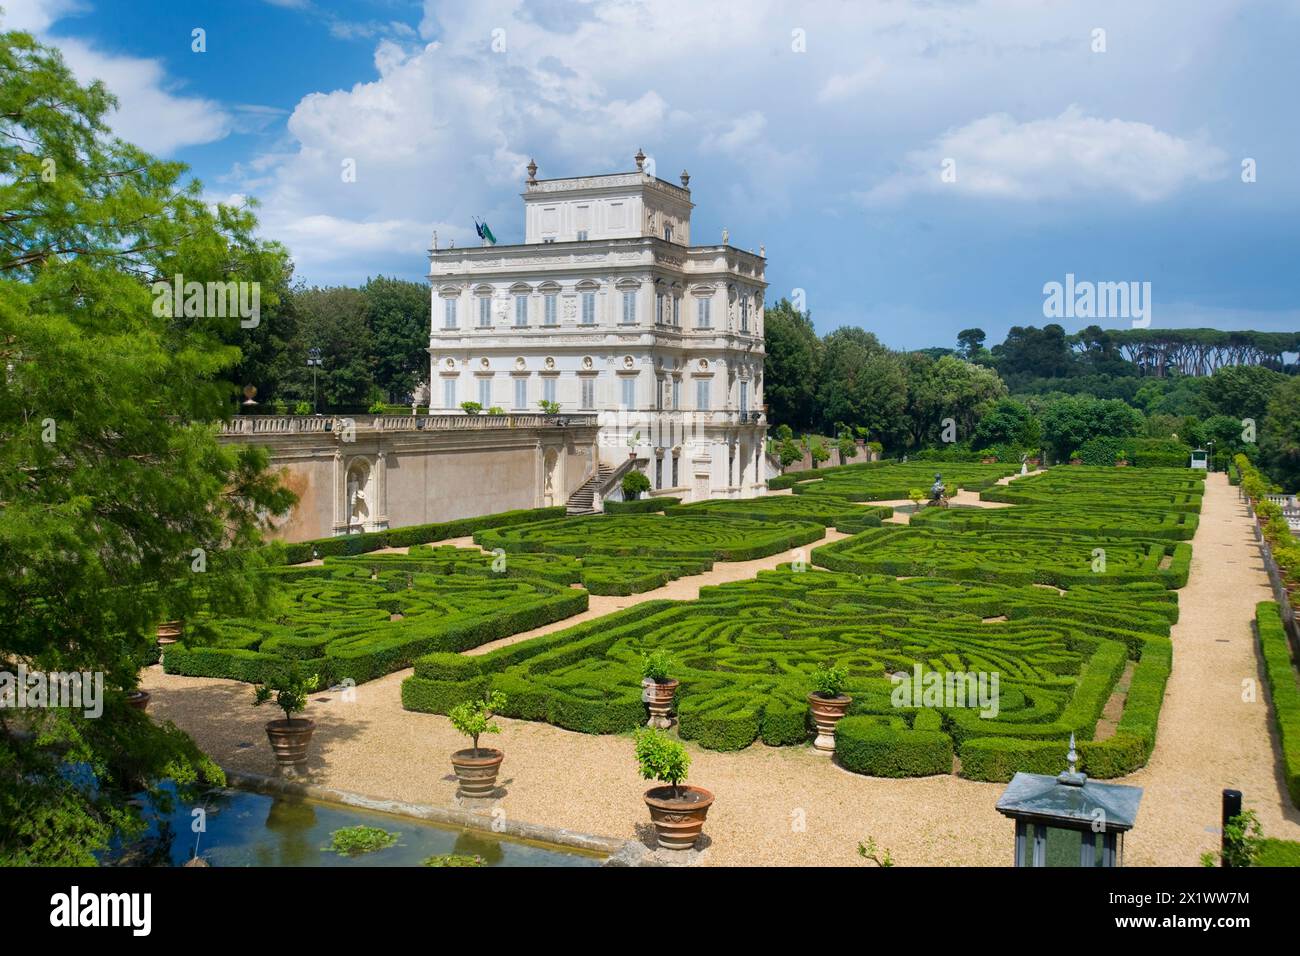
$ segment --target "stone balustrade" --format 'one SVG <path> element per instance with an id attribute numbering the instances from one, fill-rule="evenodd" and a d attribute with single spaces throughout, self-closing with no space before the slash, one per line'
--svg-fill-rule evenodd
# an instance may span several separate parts
<path id="1" fill-rule="evenodd" d="M 350 416 L 242 415 L 221 424 L 220 435 L 226 436 L 313 434 L 337 430 L 345 422 L 350 422 L 357 431 L 392 432 L 426 430 L 482 430 L 516 428 L 538 428 L 559 426 L 594 427 L 597 423 L 596 415 L 567 415 L 552 416 L 530 413 L 498 415 L 481 414 L 475 415 L 356 415 Z"/>

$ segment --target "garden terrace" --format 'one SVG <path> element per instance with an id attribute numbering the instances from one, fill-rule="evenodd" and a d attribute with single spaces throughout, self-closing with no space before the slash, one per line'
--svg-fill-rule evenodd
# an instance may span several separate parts
<path id="1" fill-rule="evenodd" d="M 1168 540 L 1191 540 L 1199 523 L 1199 516 L 1188 512 L 1159 510 L 1101 509 L 1071 505 L 1062 506 L 1032 505 L 1012 508 L 988 509 L 955 509 L 925 508 L 911 515 L 910 525 L 940 531 L 958 531 L 973 532 L 996 531 L 1057 535 L 1064 529 L 1075 535 L 1103 535 L 1109 537 L 1132 537 Z"/>
<path id="2" fill-rule="evenodd" d="M 733 561 L 749 561 L 818 540 L 826 535 L 822 523 L 790 520 L 756 520 L 714 515 L 676 515 L 640 514 L 571 518 L 482 531 L 474 535 L 475 542 L 487 550 L 500 548 L 509 553 L 548 553 L 586 556 L 597 555 L 620 557 Z"/>
<path id="3" fill-rule="evenodd" d="M 849 501 L 907 500 L 913 490 L 921 490 L 928 499 L 935 474 L 941 474 L 945 484 L 968 490 L 976 491 L 991 487 L 1000 479 L 1016 473 L 1018 467 L 1007 464 L 992 464 L 988 465 L 939 462 L 912 462 L 879 467 L 869 465 L 845 466 L 817 480 L 805 480 L 792 485 L 791 490 L 797 495 L 829 496 Z"/>
<path id="4" fill-rule="evenodd" d="M 934 576 L 965 580 L 980 580 L 1008 584 L 1043 584 L 1066 588 L 1090 584 L 1152 582 L 1170 588 L 1184 587 L 1190 567 L 1191 545 L 1165 540 L 1116 536 L 1105 532 L 1076 534 L 1064 530 L 1026 535 L 1017 531 L 952 532 L 922 525 L 873 529 L 812 550 L 812 562 L 831 570 L 899 576 Z M 1100 569 L 1098 549 L 1104 550 L 1104 570 Z"/>
<path id="5" fill-rule="evenodd" d="M 846 768 L 875 776 L 915 776 L 952 772 L 954 752 L 966 777 L 1003 780 L 1019 768 L 1055 772 L 1070 732 L 1080 740 L 1083 768 L 1095 776 L 1116 776 L 1142 765 L 1150 751 L 1170 658 L 1169 630 L 1177 615 L 1176 596 L 1155 584 L 1083 586 L 1062 594 L 1050 589 L 924 579 L 906 581 L 814 571 L 796 572 L 785 566 L 748 581 L 704 588 L 696 602 L 653 601 L 580 625 L 475 656 L 435 652 L 422 657 L 401 689 L 406 709 L 440 713 L 491 688 L 508 696 L 503 714 L 589 733 L 622 733 L 645 723 L 640 666 L 643 651 L 665 649 L 674 661 L 673 676 L 682 682 L 678 694 L 679 733 L 712 750 L 739 750 L 759 739 L 774 747 L 808 740 L 808 694 L 815 665 L 832 660 L 847 668 L 852 707 L 837 747 Z M 894 707 L 890 674 L 916 666 L 932 671 L 1000 674 L 999 713 L 988 719 L 973 707 Z M 1135 661 L 1121 719 L 1113 735 L 1100 739 L 1098 721 L 1129 661 Z"/>
<path id="6" fill-rule="evenodd" d="M 416 657 L 434 650 L 461 651 L 582 612 L 588 607 L 588 593 L 536 577 L 493 575 L 487 555 L 465 550 L 461 560 L 422 561 L 403 556 L 400 564 L 377 555 L 355 558 L 331 558 L 322 567 L 278 568 L 265 572 L 279 578 L 286 606 L 274 621 L 233 618 L 194 621 L 185 641 L 168 647 L 163 660 L 167 673 L 260 682 L 295 661 L 328 684 L 349 678 L 360 683 L 411 665 Z"/>

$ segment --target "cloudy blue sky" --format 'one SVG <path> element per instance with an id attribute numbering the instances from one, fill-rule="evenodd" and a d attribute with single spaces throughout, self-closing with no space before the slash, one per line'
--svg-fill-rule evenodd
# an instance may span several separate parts
<path id="1" fill-rule="evenodd" d="M 1082 280 L 1151 282 L 1152 325 L 1300 330 L 1297 253 L 1300 248 L 1300 3 L 1295 0 L 988 0 L 784 3 L 773 0 L 450 0 L 349 0 L 2 0 L 4 26 L 30 30 L 62 50 L 80 78 L 102 77 L 121 99 L 115 125 L 126 139 L 189 163 L 212 197 L 257 196 L 266 235 L 285 241 L 308 283 L 354 283 L 378 273 L 420 278 L 430 234 L 473 243 L 473 215 L 485 216 L 502 243 L 522 240 L 520 191 L 530 156 L 548 177 L 628 169 L 642 146 L 664 179 L 691 171 L 696 242 L 717 242 L 725 225 L 735 245 L 767 251 L 770 301 L 802 288 L 819 330 L 859 324 L 900 349 L 952 344 L 958 329 L 980 325 L 995 343 L 1014 324 L 1043 324 L 1043 285 L 1072 273 Z M 355 161 L 356 182 L 342 182 L 343 161 Z M 195 28 L 205 30 L 206 52 L 192 51 Z M 1254 161 L 1255 182 L 1242 182 L 1246 160 Z"/>

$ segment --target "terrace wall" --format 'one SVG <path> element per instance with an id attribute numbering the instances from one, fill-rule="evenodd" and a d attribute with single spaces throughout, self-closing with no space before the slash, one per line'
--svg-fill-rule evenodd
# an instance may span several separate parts
<path id="1" fill-rule="evenodd" d="M 221 426 L 220 441 L 266 447 L 273 467 L 300 499 L 295 509 L 278 521 L 273 536 L 290 542 L 459 519 L 511 510 L 562 505 L 591 473 L 598 453 L 595 416 L 550 417 L 532 414 L 499 416 L 241 416 Z"/>

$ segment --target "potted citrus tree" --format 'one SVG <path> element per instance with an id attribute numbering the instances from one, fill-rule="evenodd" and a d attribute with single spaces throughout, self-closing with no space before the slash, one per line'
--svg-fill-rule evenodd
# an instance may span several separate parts
<path id="1" fill-rule="evenodd" d="M 650 787 L 643 795 L 655 829 L 658 847 L 671 850 L 689 850 L 694 846 L 700 835 L 714 796 L 709 790 L 683 784 L 690 764 L 690 758 L 682 744 L 669 738 L 660 731 L 643 728 L 636 733 L 635 752 L 640 774 L 644 779 L 657 781 L 665 786 Z"/>
<path id="2" fill-rule="evenodd" d="M 1070 453 L 1069 463 L 1073 466 L 1081 466 L 1083 462 L 1080 451 L 1076 449 Z"/>
<path id="3" fill-rule="evenodd" d="M 471 747 L 453 752 L 451 759 L 459 783 L 457 795 L 471 797 L 488 797 L 496 788 L 496 781 L 505 752 L 492 748 L 479 748 L 480 735 L 500 733 L 500 727 L 493 722 L 493 717 L 506 703 L 505 695 L 492 690 L 480 700 L 466 701 L 452 708 L 447 716 L 457 731 L 471 739 Z"/>
<path id="4" fill-rule="evenodd" d="M 672 725 L 671 710 L 676 690 L 680 681 L 671 678 L 669 674 L 675 663 L 667 652 L 661 648 L 643 654 L 642 673 L 645 700 L 651 713 L 646 726 L 652 727 L 667 728 Z"/>
<path id="5" fill-rule="evenodd" d="M 811 677 L 812 691 L 807 698 L 817 733 L 813 746 L 817 752 L 832 755 L 835 749 L 835 726 L 845 715 L 853 699 L 842 692 L 848 676 L 847 670 L 833 663 L 827 664 L 818 664 Z"/>
<path id="6" fill-rule="evenodd" d="M 278 766 L 282 772 L 292 773 L 302 768 L 306 761 L 308 747 L 315 727 L 313 720 L 293 716 L 305 712 L 309 694 L 317 688 L 318 675 L 304 677 L 295 665 L 286 671 L 275 673 L 264 683 L 255 687 L 254 707 L 272 701 L 285 713 L 284 719 L 273 719 L 264 726 Z"/>
<path id="7" fill-rule="evenodd" d="M 1122 450 L 1117 451 L 1115 465 L 1118 467 L 1127 467 L 1129 464 L 1126 451 Z"/>

